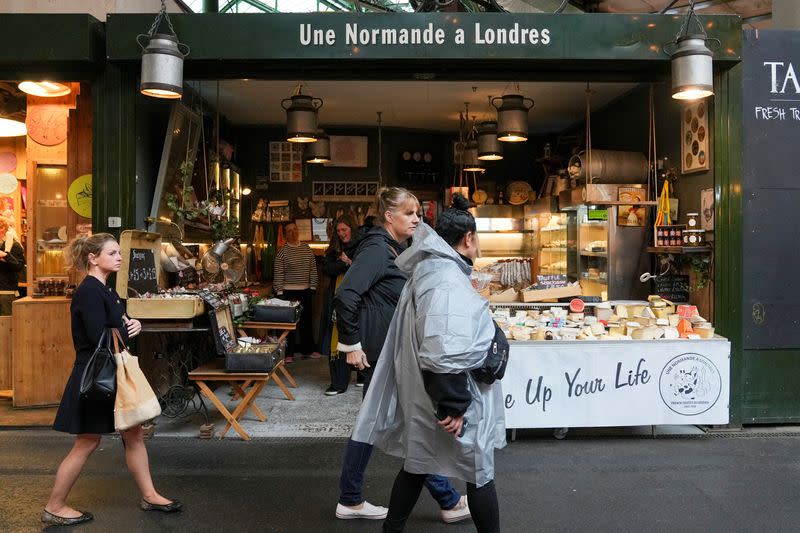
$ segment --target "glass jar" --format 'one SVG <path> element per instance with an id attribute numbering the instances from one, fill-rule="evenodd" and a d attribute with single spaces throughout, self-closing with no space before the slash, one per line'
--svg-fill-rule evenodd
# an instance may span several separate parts
<path id="1" fill-rule="evenodd" d="M 687 213 L 687 223 L 688 229 L 694 230 L 699 229 L 698 222 L 699 213 Z"/>

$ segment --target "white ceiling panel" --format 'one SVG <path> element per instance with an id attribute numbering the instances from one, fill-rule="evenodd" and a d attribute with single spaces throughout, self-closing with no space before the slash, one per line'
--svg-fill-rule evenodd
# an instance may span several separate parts
<path id="1" fill-rule="evenodd" d="M 372 126 L 376 124 L 378 111 L 382 111 L 382 122 L 385 127 L 391 127 L 445 131 L 457 131 L 459 126 L 459 112 L 463 110 L 465 101 L 469 103 L 470 116 L 480 120 L 494 115 L 488 104 L 488 97 L 516 92 L 514 85 L 497 82 L 377 81 L 315 81 L 304 86 L 304 93 L 323 99 L 324 104 L 320 112 L 320 126 Z M 220 112 L 236 125 L 279 125 L 285 123 L 285 112 L 281 106 L 281 100 L 291 95 L 296 85 L 295 81 L 225 80 L 219 82 Z M 585 111 L 585 83 L 519 83 L 520 93 L 534 100 L 534 107 L 529 115 L 531 132 L 543 133 L 558 131 L 582 118 Z M 622 83 L 592 84 L 592 108 L 597 109 L 632 89 L 636 84 Z M 216 100 L 216 81 L 189 82 L 199 88 L 205 99 L 213 104 Z"/>

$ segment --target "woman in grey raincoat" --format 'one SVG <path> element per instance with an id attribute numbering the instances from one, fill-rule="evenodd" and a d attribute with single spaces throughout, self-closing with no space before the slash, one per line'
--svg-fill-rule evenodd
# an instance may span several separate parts
<path id="1" fill-rule="evenodd" d="M 403 290 L 367 394 L 351 439 L 373 444 L 391 455 L 403 457 L 404 464 L 395 481 L 384 531 L 402 531 L 419 495 L 426 472 L 452 476 L 466 481 L 468 501 L 478 532 L 499 532 L 499 512 L 494 484 L 494 449 L 505 446 L 505 430 L 501 388 L 499 382 L 489 385 L 476 382 L 469 370 L 481 367 L 494 336 L 495 329 L 486 301 L 472 287 L 469 276 L 478 248 L 474 218 L 466 211 L 466 199 L 457 195 L 453 206 L 438 218 L 436 232 L 422 223 L 414 235 L 412 245 L 397 258 L 396 265 L 410 276 Z"/>

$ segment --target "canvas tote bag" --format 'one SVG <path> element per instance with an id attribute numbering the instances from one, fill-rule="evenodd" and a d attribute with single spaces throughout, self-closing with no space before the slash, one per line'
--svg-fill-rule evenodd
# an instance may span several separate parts
<path id="1" fill-rule="evenodd" d="M 152 388 L 140 368 L 137 357 L 129 353 L 118 331 L 113 329 L 114 356 L 117 366 L 117 390 L 115 402 L 114 417 L 116 431 L 124 431 L 151 419 L 161 414 L 161 407 Z"/>

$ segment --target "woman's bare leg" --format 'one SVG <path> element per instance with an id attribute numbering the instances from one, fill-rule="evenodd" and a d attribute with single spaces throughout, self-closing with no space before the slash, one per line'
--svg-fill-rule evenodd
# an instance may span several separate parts
<path id="1" fill-rule="evenodd" d="M 72 449 L 61 463 L 57 471 L 52 491 L 45 508 L 49 512 L 55 515 L 70 518 L 79 517 L 81 513 L 66 504 L 66 500 L 74 484 L 78 478 L 86 462 L 100 443 L 101 435 L 97 434 L 83 434 L 77 436 Z"/>
<path id="2" fill-rule="evenodd" d="M 138 425 L 121 433 L 123 439 L 125 444 L 125 453 L 127 466 L 141 492 L 143 498 L 148 502 L 153 504 L 164 505 L 171 503 L 171 500 L 163 497 L 155 490 L 150 472 L 148 455 L 144 441 L 141 427 Z"/>

